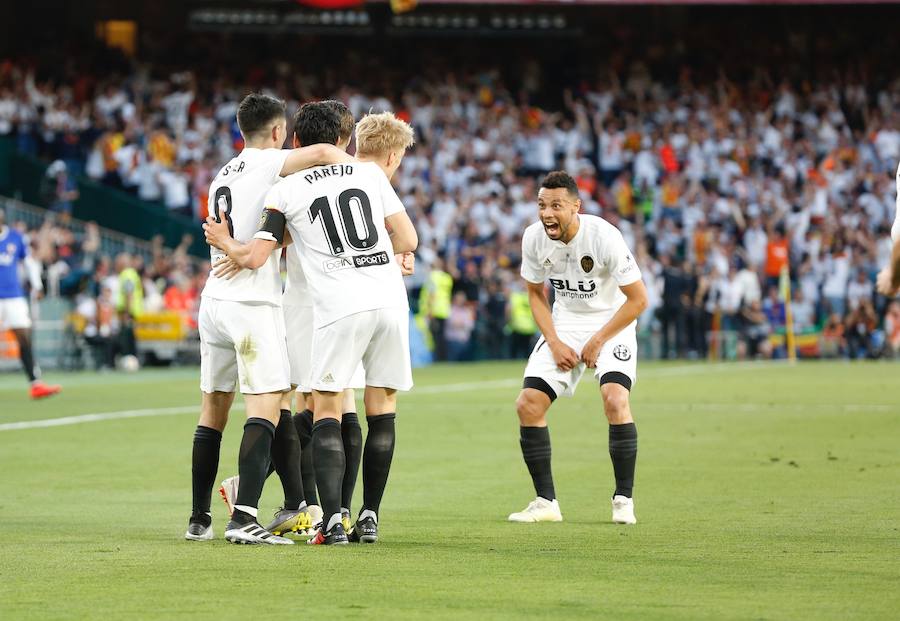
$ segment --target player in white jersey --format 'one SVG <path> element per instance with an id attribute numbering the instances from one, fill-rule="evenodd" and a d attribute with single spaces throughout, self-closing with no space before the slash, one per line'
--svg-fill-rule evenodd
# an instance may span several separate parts
<path id="1" fill-rule="evenodd" d="M 310 384 L 313 391 L 315 419 L 313 433 L 316 479 L 323 512 L 323 525 L 310 544 L 347 543 L 347 537 L 341 522 L 340 495 L 345 459 L 339 422 L 343 391 L 361 360 L 367 373 L 365 400 L 368 430 L 363 459 L 364 501 L 353 532 L 358 541 L 373 542 L 377 539 L 377 515 L 393 456 L 396 391 L 411 389 L 412 382 L 408 343 L 408 302 L 399 265 L 391 257 L 396 253 L 412 252 L 418 243 L 415 230 L 389 181 L 413 140 L 412 128 L 389 113 L 368 115 L 357 126 L 357 155 L 361 163 L 310 168 L 287 178 L 273 188 L 266 200 L 266 211 L 271 221 L 280 215 L 300 250 L 301 263 L 310 285 L 314 306 L 313 359 Z M 279 243 L 279 226 L 264 226 L 252 244 L 242 246 L 230 240 L 210 239 L 207 225 L 208 240 L 224 248 L 240 265 L 254 269 L 263 263 L 267 253 Z M 314 114 L 307 121 L 316 123 Z"/>
<path id="2" fill-rule="evenodd" d="M 299 468 L 299 439 L 290 417 L 282 422 L 278 409 L 282 393 L 288 389 L 287 359 L 281 303 L 281 283 L 276 250 L 268 254 L 257 271 L 241 274 L 230 281 L 211 274 L 202 294 L 200 314 L 202 408 L 193 447 L 193 508 L 185 538 L 193 540 L 212 539 L 210 496 L 218 465 L 221 437 L 238 382 L 245 399 L 247 417 L 239 460 L 241 478 L 231 522 L 226 530 L 226 539 L 236 543 L 293 543 L 262 528 L 257 522 L 257 505 L 270 461 L 274 462 L 285 485 L 286 503 L 296 527 L 308 516 L 300 505 L 303 496 Z M 264 95 L 250 94 L 240 104 L 236 118 L 246 145 L 240 154 L 222 168 L 211 185 L 209 195 L 210 213 L 239 239 L 249 240 L 258 228 L 264 199 L 273 184 L 281 177 L 319 162 L 347 160 L 347 156 L 332 146 L 320 145 L 304 150 L 282 151 L 286 130 L 283 101 Z M 282 430 L 275 440 L 283 449 L 272 451 L 276 425 Z M 223 254 L 214 248 L 211 255 L 214 262 Z"/>
<path id="3" fill-rule="evenodd" d="M 647 295 L 640 271 L 619 230 L 601 218 L 578 213 L 581 205 L 575 181 L 565 172 L 551 172 L 543 181 L 538 195 L 539 221 L 529 226 L 523 235 L 521 275 L 526 281 L 531 309 L 542 335 L 529 358 L 521 392 L 516 403 L 520 426 L 520 444 L 525 462 L 532 477 L 537 496 L 524 510 L 509 515 L 510 522 L 562 521 L 562 516 L 556 498 L 551 469 L 551 447 L 546 417 L 549 407 L 558 396 L 572 396 L 586 368 L 592 369 L 598 382 L 609 427 L 609 448 L 617 487 L 612 498 L 613 522 L 635 524 L 632 491 L 638 439 L 629 404 L 629 392 L 636 379 L 636 320 L 647 305 Z M 556 296 L 552 312 L 543 289 L 548 280 Z"/>
<path id="4" fill-rule="evenodd" d="M 892 297 L 900 294 L 900 166 L 898 166 L 896 177 L 896 190 L 895 219 L 891 231 L 891 236 L 893 243 L 892 255 L 889 264 L 882 269 L 877 278 L 877 288 L 879 293 L 886 296 Z"/>
<path id="5" fill-rule="evenodd" d="M 313 305 L 307 280 L 302 270 L 298 244 L 288 244 L 285 249 L 287 268 L 283 302 L 291 385 L 297 392 L 297 410 L 293 417 L 301 445 L 301 473 L 305 498 L 312 523 L 320 521 L 322 516 L 317 497 L 311 447 L 313 420 L 313 406 L 309 378 L 313 329 Z M 304 104 L 294 118 L 293 145 L 296 149 L 306 144 L 333 144 L 343 151 L 349 146 L 355 125 L 352 115 L 345 105 L 336 100 Z M 346 466 L 342 486 L 341 514 L 345 529 L 350 530 L 350 508 L 362 454 L 362 433 L 356 412 L 355 388 L 365 388 L 364 369 L 360 363 L 344 393 L 341 422 L 341 428 L 346 460 Z M 240 266 L 229 260 L 216 263 L 214 274 L 224 277 L 232 277 L 242 271 Z M 227 505 L 231 506 L 239 477 L 230 477 L 222 482 L 221 493 Z M 281 405 L 282 415 L 290 415 L 293 391 L 284 394 Z M 310 114 L 319 117 L 315 123 L 304 122 Z M 328 119 L 329 110 L 337 116 Z M 314 529 L 310 528 L 307 534 L 314 534 Z"/>

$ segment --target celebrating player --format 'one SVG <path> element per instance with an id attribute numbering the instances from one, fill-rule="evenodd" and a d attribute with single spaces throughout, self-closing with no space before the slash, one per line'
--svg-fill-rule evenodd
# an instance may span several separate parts
<path id="1" fill-rule="evenodd" d="M 629 392 L 636 378 L 636 320 L 647 305 L 647 295 L 639 269 L 619 230 L 599 217 L 578 213 L 581 205 L 575 180 L 564 172 L 550 172 L 542 182 L 538 195 L 539 221 L 529 226 L 523 235 L 521 276 L 526 280 L 531 311 L 542 334 L 527 363 L 522 390 L 516 403 L 520 426 L 520 446 L 538 496 L 526 508 L 509 516 L 511 522 L 562 521 L 551 472 L 551 443 L 545 415 L 557 396 L 572 396 L 586 368 L 593 369 L 599 384 L 609 428 L 609 445 L 616 485 L 612 500 L 612 521 L 629 525 L 636 523 L 632 493 L 638 437 L 629 404 Z M 552 312 L 543 288 L 548 279 L 557 297 Z"/>
<path id="2" fill-rule="evenodd" d="M 301 445 L 300 467 L 305 498 L 312 525 L 322 520 L 322 512 L 317 499 L 312 446 L 313 406 L 309 379 L 313 325 L 313 306 L 307 281 L 300 263 L 298 244 L 286 244 L 286 258 L 287 270 L 283 300 L 283 305 L 292 391 L 284 394 L 281 405 L 282 417 L 291 415 L 293 389 L 297 389 L 297 411 L 293 418 Z M 317 143 L 334 144 L 345 152 L 352 138 L 355 122 L 348 108 L 341 102 L 330 100 L 303 105 L 295 116 L 292 141 L 295 148 Z M 341 513 L 345 529 L 350 529 L 350 507 L 362 453 L 362 434 L 356 412 L 354 388 L 365 388 L 364 372 L 361 364 L 351 380 L 350 387 L 344 391 L 341 424 L 346 463 L 342 489 Z M 239 477 L 235 476 L 223 480 L 220 492 L 230 512 L 234 504 Z M 240 272 L 241 267 L 226 257 L 216 264 L 214 272 L 219 276 L 230 278 Z M 273 523 L 272 533 L 280 534 L 282 525 Z M 309 528 L 307 534 L 314 535 L 314 529 Z"/>
<path id="3" fill-rule="evenodd" d="M 24 370 L 30 382 L 30 395 L 32 399 L 40 399 L 59 393 L 62 387 L 55 385 L 47 385 L 40 380 L 41 371 L 34 358 L 31 340 L 31 319 L 28 306 L 18 272 L 20 262 L 24 265 L 33 291 L 42 292 L 43 288 L 38 266 L 29 253 L 27 244 L 20 233 L 6 225 L 4 209 L 0 208 L 0 331 L 11 330 L 19 346 L 19 355 Z"/>
<path id="4" fill-rule="evenodd" d="M 304 510 L 302 485 L 299 469 L 299 439 L 290 416 L 279 416 L 281 394 L 289 388 L 288 366 L 281 301 L 281 283 L 278 252 L 273 249 L 261 261 L 259 270 L 242 273 L 230 280 L 211 274 L 202 295 L 200 313 L 202 410 L 194 438 L 193 461 L 193 510 L 185 537 L 194 540 L 212 539 L 210 499 L 218 464 L 220 442 L 238 381 L 245 400 L 247 417 L 239 457 L 240 482 L 231 519 L 224 537 L 234 543 L 292 544 L 292 540 L 276 536 L 257 523 L 257 505 L 271 459 L 285 487 L 285 510 L 276 515 L 277 525 L 293 520 L 290 528 L 303 526 L 309 518 Z M 280 177 L 320 162 L 341 162 L 351 158 L 333 146 L 323 145 L 290 151 L 281 149 L 287 133 L 283 102 L 272 97 L 251 93 L 240 104 L 236 118 L 246 145 L 242 152 L 222 168 L 209 188 L 210 213 L 240 240 L 249 240 L 257 229 L 266 193 Z M 214 263 L 222 254 L 213 248 L 212 259 Z"/>
<path id="5" fill-rule="evenodd" d="M 893 243 L 892 255 L 888 264 L 879 273 L 877 277 L 877 290 L 883 295 L 892 297 L 897 295 L 900 290 L 900 166 L 898 166 L 896 177 L 896 188 L 897 192 L 895 212 L 895 219 L 891 231 L 891 235 Z"/>
<path id="6" fill-rule="evenodd" d="M 399 265 L 392 258 L 393 254 L 413 251 L 418 242 L 415 230 L 389 181 L 413 140 L 412 128 L 389 113 L 367 115 L 356 127 L 358 163 L 311 168 L 288 178 L 273 188 L 266 199 L 266 219 L 252 244 L 242 245 L 219 234 L 224 227 L 207 225 L 207 240 L 223 249 L 242 266 L 254 269 L 263 264 L 268 253 L 280 243 L 285 224 L 298 247 L 303 270 L 308 279 L 314 306 L 313 359 L 310 376 L 314 402 L 313 450 L 317 485 L 323 511 L 323 524 L 310 544 L 344 544 L 349 540 L 341 522 L 340 502 L 345 460 L 340 424 L 342 393 L 361 360 L 367 371 L 365 399 L 368 432 L 363 454 L 363 506 L 353 530 L 353 539 L 369 543 L 377 540 L 378 512 L 388 477 L 394 446 L 397 390 L 408 390 L 412 385 L 408 340 L 408 303 Z"/>

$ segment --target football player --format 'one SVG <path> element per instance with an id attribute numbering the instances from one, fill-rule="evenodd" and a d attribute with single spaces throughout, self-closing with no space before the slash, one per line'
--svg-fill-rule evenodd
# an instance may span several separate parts
<path id="1" fill-rule="evenodd" d="M 647 305 L 647 293 L 638 267 L 619 230 L 601 218 L 579 213 L 581 204 L 576 183 L 567 173 L 556 171 L 545 176 L 538 194 L 539 221 L 529 226 L 523 234 L 521 275 L 525 279 L 532 313 L 542 335 L 530 355 L 524 375 L 523 388 L 516 403 L 520 427 L 520 447 L 536 491 L 536 498 L 524 509 L 509 516 L 511 522 L 562 521 L 562 516 L 556 496 L 551 469 L 551 447 L 546 415 L 557 396 L 571 396 L 586 369 L 591 369 L 597 379 L 609 428 L 609 450 L 615 477 L 615 490 L 612 497 L 612 521 L 629 525 L 636 523 L 632 494 L 637 448 L 637 434 L 629 404 L 629 393 L 636 379 L 636 321 Z M 548 280 L 556 296 L 552 312 L 543 288 Z"/>
<path id="2" fill-rule="evenodd" d="M 207 241 L 223 250 L 241 266 L 255 269 L 263 264 L 268 253 L 280 244 L 285 224 L 299 250 L 301 265 L 309 283 L 314 308 L 313 355 L 310 376 L 314 402 L 313 450 L 317 485 L 323 511 L 323 522 L 311 544 L 347 544 L 340 508 L 345 457 L 340 425 L 343 392 L 361 361 L 367 370 L 365 401 L 368 430 L 363 455 L 363 506 L 353 530 L 355 540 L 373 543 L 377 538 L 378 512 L 388 477 L 394 446 L 397 390 L 410 390 L 412 383 L 408 343 L 408 303 L 400 269 L 392 256 L 414 251 L 417 244 L 416 231 L 388 180 L 394 174 L 413 139 L 412 127 L 388 113 L 367 115 L 356 127 L 358 163 L 315 167 L 291 176 L 273 188 L 266 199 L 266 220 L 251 244 L 243 245 L 227 237 L 224 227 L 207 219 Z M 305 123 L 318 123 L 316 114 L 309 114 Z"/>
<path id="3" fill-rule="evenodd" d="M 218 465 L 221 437 L 238 382 L 245 401 L 247 418 L 239 456 L 240 481 L 232 515 L 224 536 L 232 543 L 292 544 L 292 540 L 277 536 L 257 523 L 257 506 L 270 461 L 274 463 L 287 492 L 284 509 L 293 515 L 291 528 L 304 526 L 310 520 L 303 504 L 302 482 L 299 471 L 300 445 L 292 419 L 278 414 L 282 394 L 289 389 L 278 250 L 273 250 L 263 259 L 258 270 L 227 279 L 211 274 L 203 291 L 199 316 L 202 406 L 193 446 L 193 508 L 185 538 L 193 540 L 212 540 L 210 497 Z M 208 212 L 238 239 L 249 240 L 258 228 L 265 195 L 280 177 L 322 162 L 342 162 L 351 158 L 330 144 L 295 150 L 282 150 L 286 135 L 284 102 L 264 94 L 250 94 L 240 104 L 236 119 L 245 142 L 244 150 L 221 169 L 210 186 Z M 214 264 L 223 254 L 212 248 L 211 257 Z M 282 516 L 275 518 L 280 524 L 287 520 Z"/>

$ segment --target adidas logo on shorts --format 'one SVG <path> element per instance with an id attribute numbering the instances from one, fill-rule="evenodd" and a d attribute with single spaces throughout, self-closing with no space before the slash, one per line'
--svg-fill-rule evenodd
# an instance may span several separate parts
<path id="1" fill-rule="evenodd" d="M 322 377 L 320 381 L 323 383 L 334 383 L 334 381 L 333 374 L 329 373 Z"/>

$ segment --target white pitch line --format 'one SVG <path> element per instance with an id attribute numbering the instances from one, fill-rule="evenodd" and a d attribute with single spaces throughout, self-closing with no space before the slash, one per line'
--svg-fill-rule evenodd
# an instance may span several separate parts
<path id="1" fill-rule="evenodd" d="M 39 420 L 4 423 L 0 424 L 0 431 L 9 431 L 73 425 L 92 422 L 182 414 L 186 414 L 199 411 L 199 404 L 182 406 L 141 409 L 96 413 Z M 711 365 L 699 363 L 695 364 L 649 369 L 640 374 L 641 377 L 661 377 L 737 369 L 762 369 L 772 365 L 764 363 L 728 363 Z M 410 396 L 471 391 L 475 389 L 510 388 L 521 385 L 521 377 L 504 379 L 426 386 L 414 389 Z M 233 409 L 238 410 L 243 409 L 243 404 L 235 403 Z"/>

